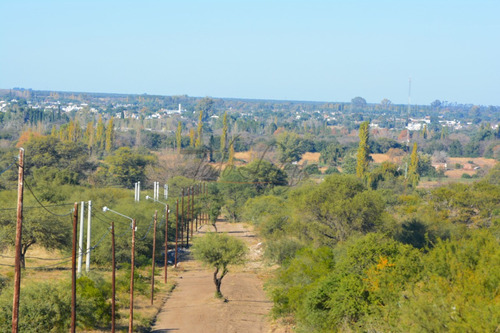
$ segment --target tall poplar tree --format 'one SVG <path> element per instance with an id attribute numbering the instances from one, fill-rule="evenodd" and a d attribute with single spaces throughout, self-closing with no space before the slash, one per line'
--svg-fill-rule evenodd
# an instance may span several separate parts
<path id="1" fill-rule="evenodd" d="M 357 154 L 357 161 L 356 174 L 358 178 L 364 178 L 368 169 L 369 163 L 369 154 L 370 150 L 369 143 L 369 123 L 370 122 L 366 121 L 361 124 L 359 130 L 359 136 L 360 140 L 358 149 Z"/>
<path id="2" fill-rule="evenodd" d="M 189 133 L 190 143 L 190 147 L 193 148 L 195 147 L 195 133 L 194 128 L 191 128 Z"/>
<path id="3" fill-rule="evenodd" d="M 180 154 L 182 146 L 182 125 L 181 121 L 179 121 L 176 133 L 177 152 L 178 153 Z"/>
<path id="4" fill-rule="evenodd" d="M 96 144 L 98 148 L 98 149 L 103 150 L 105 147 L 105 127 L 102 119 L 102 115 L 99 115 L 96 132 Z"/>
<path id="5" fill-rule="evenodd" d="M 227 112 L 225 112 L 223 118 L 223 125 L 222 132 L 220 140 L 220 149 L 221 155 L 223 158 L 226 147 L 226 141 L 228 128 L 227 119 Z"/>
<path id="6" fill-rule="evenodd" d="M 409 168 L 408 173 L 408 182 L 410 182 L 414 188 L 418 185 L 419 180 L 418 167 L 417 143 L 415 142 L 413 146 Z"/>
<path id="7" fill-rule="evenodd" d="M 105 146 L 106 152 L 110 153 L 114 145 L 115 137 L 113 121 L 113 117 L 111 117 L 108 123 L 108 126 L 106 130 L 106 139 Z"/>
<path id="8" fill-rule="evenodd" d="M 233 165 L 234 167 L 234 157 L 235 153 L 234 148 L 233 141 L 231 141 L 229 149 L 228 166 L 232 167 Z"/>
<path id="9" fill-rule="evenodd" d="M 195 146 L 196 148 L 200 148 L 202 145 L 202 140 L 203 124 L 202 120 L 203 116 L 203 112 L 201 109 L 199 116 L 198 126 L 197 131 L 197 136 Z"/>
<path id="10" fill-rule="evenodd" d="M 91 152 L 94 145 L 94 125 L 92 121 L 87 123 L 86 132 L 85 130 L 85 135 L 87 142 L 87 146 L 90 152 Z"/>

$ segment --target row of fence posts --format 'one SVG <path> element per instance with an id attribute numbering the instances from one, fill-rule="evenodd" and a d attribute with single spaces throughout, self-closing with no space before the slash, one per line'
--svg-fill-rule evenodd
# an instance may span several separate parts
<path id="1" fill-rule="evenodd" d="M 180 247 L 189 247 L 189 236 L 193 237 L 194 230 L 209 222 L 209 214 L 203 209 L 195 215 L 195 196 L 207 198 L 208 188 L 205 183 L 201 183 L 181 190 L 181 212 L 179 216 L 179 198 L 176 202 L 176 223 L 174 268 L 178 267 L 178 255 L 179 237 L 180 236 Z M 23 213 L 24 173 L 24 149 L 20 148 L 19 154 L 18 193 L 16 227 L 14 287 L 12 318 L 12 332 L 17 333 L 18 331 L 21 272 L 21 248 Z M 71 317 L 70 332 L 76 332 L 76 317 L 77 313 L 76 294 L 77 266 L 77 253 L 76 255 L 78 224 L 78 202 L 75 202 L 73 210 L 72 241 L 72 263 L 71 274 L 72 278 L 71 291 Z M 104 211 L 111 211 L 131 220 L 132 235 L 131 252 L 130 308 L 129 319 L 129 333 L 133 332 L 134 275 L 135 265 L 136 220 L 105 207 Z M 116 293 L 115 286 L 116 278 L 115 233 L 114 222 L 111 222 L 111 235 L 112 269 L 111 282 L 112 286 L 111 297 L 111 332 L 115 332 L 116 305 L 115 300 Z M 165 205 L 164 277 L 164 283 L 167 284 L 168 248 L 168 235 L 169 205 L 158 200 L 159 192 L 159 182 L 154 182 L 155 196 L 154 201 Z M 151 305 L 153 305 L 154 297 L 154 282 L 157 217 L 157 210 L 155 210 L 153 225 L 153 240 L 151 286 Z M 83 213 L 84 201 L 81 205 L 80 248 L 82 248 L 83 236 Z M 140 201 L 140 183 L 136 183 L 134 201 Z M 88 237 L 87 252 L 87 271 L 90 264 L 90 237 Z M 78 258 L 78 267 L 81 268 L 82 250 L 79 251 Z M 89 214 L 88 235 L 90 235 L 90 208 L 91 203 L 89 201 Z M 165 185 L 165 199 L 168 195 L 168 185 Z M 181 223 L 179 236 L 179 218 Z M 184 204 L 187 196 L 186 209 Z M 184 230 L 186 235 L 184 245 Z"/>

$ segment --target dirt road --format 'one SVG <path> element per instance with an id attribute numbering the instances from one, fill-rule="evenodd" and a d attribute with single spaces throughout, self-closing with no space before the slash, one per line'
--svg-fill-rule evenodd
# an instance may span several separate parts
<path id="1" fill-rule="evenodd" d="M 225 333 L 250 333 L 271 332 L 268 315 L 273 303 L 267 299 L 263 290 L 263 282 L 260 276 L 263 271 L 260 245 L 254 234 L 240 223 L 217 222 L 218 232 L 225 232 L 246 241 L 250 249 L 248 261 L 243 267 L 232 268 L 223 280 L 221 290 L 227 302 L 214 298 L 215 290 L 213 282 L 213 271 L 204 267 L 191 258 L 181 262 L 176 282 L 177 286 L 169 297 L 158 315 L 152 333 L 180 332 L 187 332 L 192 333 L 199 332 L 208 333 L 212 332 Z M 200 230 L 199 235 L 212 230 L 213 226 L 203 226 Z"/>

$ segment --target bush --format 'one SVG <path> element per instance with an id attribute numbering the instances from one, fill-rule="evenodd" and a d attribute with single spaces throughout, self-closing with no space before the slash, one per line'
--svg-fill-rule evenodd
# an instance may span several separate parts
<path id="1" fill-rule="evenodd" d="M 329 167 L 325 172 L 325 174 L 329 175 L 334 174 L 340 173 L 338 169 L 335 167 Z"/>
<path id="2" fill-rule="evenodd" d="M 268 241 L 266 244 L 265 257 L 270 260 L 279 264 L 283 264 L 284 262 L 293 258 L 298 250 L 300 250 L 303 246 L 303 244 L 297 240 L 293 238 L 281 238 L 274 241 Z"/>
<path id="3" fill-rule="evenodd" d="M 304 172 L 308 175 L 321 174 L 321 172 L 317 164 L 313 164 L 309 165 L 304 168 Z"/>
<path id="4" fill-rule="evenodd" d="M 20 298 L 19 332 L 67 332 L 70 326 L 71 308 L 71 288 L 69 282 L 31 282 L 22 287 Z M 89 329 L 101 326 L 107 326 L 110 321 L 111 309 L 108 299 L 110 295 L 110 286 L 101 279 L 92 279 L 88 277 L 82 277 L 77 280 L 77 326 Z M 11 330 L 12 301 L 13 297 L 12 288 L 8 288 L 0 294 L 0 332 L 7 332 Z"/>
<path id="5" fill-rule="evenodd" d="M 67 332 L 69 328 L 71 311 L 70 302 L 71 302 L 70 289 L 67 284 L 57 283 L 30 283 L 22 288 L 20 297 L 19 320 L 19 332 Z M 9 288 L 0 295 L 0 332 L 11 332 L 12 299 L 13 299 L 12 289 Z"/>

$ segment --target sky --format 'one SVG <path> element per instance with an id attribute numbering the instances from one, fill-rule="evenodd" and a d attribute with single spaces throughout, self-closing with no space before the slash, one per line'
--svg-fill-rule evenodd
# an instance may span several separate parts
<path id="1" fill-rule="evenodd" d="M 386 98 L 397 104 L 408 104 L 409 78 L 411 78 L 411 104 L 429 104 L 435 100 L 469 104 L 500 105 L 500 1 L 423 0 L 331 1 L 216 0 L 208 1 L 129 1 L 95 0 L 81 1 L 19 1 L 0 0 L 0 88 L 24 87 L 39 90 L 199 96 L 307 101 L 348 102 L 357 95 L 365 98 L 368 103 L 377 103 Z"/>

